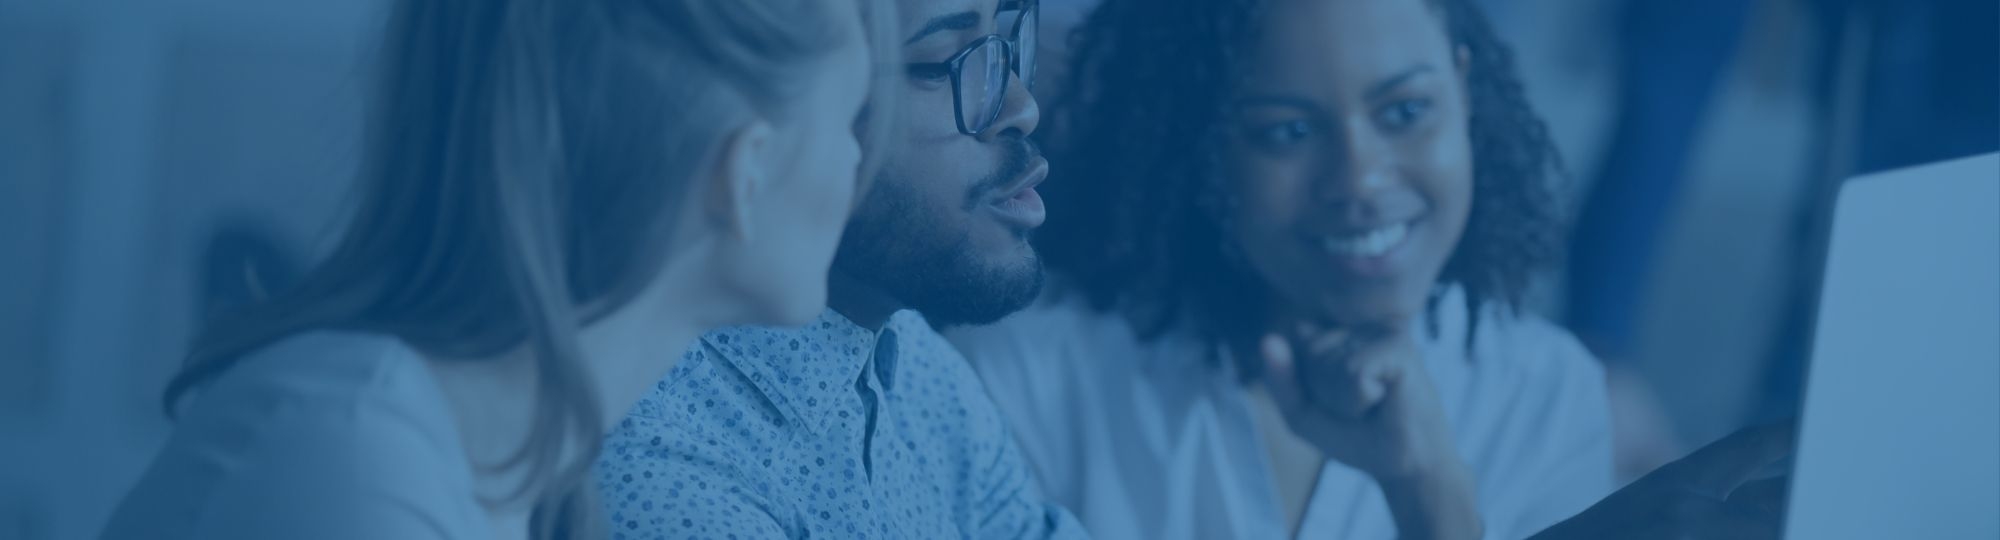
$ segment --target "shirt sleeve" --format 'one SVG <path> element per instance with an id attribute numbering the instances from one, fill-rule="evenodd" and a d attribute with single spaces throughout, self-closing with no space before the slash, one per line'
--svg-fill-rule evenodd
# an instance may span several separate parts
<path id="1" fill-rule="evenodd" d="M 781 539 L 793 537 L 772 513 L 772 503 L 757 483 L 732 464 L 729 447 L 697 431 L 669 429 L 672 422 L 636 414 L 627 416 L 606 438 L 595 472 L 612 539 L 661 538 L 706 538 Z"/>
<path id="2" fill-rule="evenodd" d="M 1082 462 L 1076 442 L 1083 439 L 1075 432 L 1083 426 L 1076 418 L 1091 406 L 1073 393 L 1083 381 L 1057 367 L 1097 359 L 1060 356 L 1049 333 L 1038 331 L 1042 321 L 1031 318 L 1034 313 L 1021 313 L 995 324 L 981 327 L 954 329 L 945 335 L 967 360 L 1017 446 L 1016 451 L 1035 476 L 1044 493 L 1061 495 L 1075 492 L 1070 480 L 1078 477 L 1075 464 Z"/>
<path id="3" fill-rule="evenodd" d="M 1525 538 L 1579 512 L 1608 494 L 1613 489 L 1613 453 L 1609 407 L 1603 368 L 1570 334 L 1549 324 L 1532 333 L 1539 345 L 1526 351 L 1538 356 L 1522 385 L 1520 406 L 1501 432 L 1508 440 L 1506 453 L 1516 457 L 1494 468 L 1491 502 L 1486 537 L 1505 540 Z"/>
<path id="4" fill-rule="evenodd" d="M 1068 511 L 1048 500 L 1042 495 L 1010 441 L 998 448 L 991 463 L 981 472 L 981 498 L 977 505 L 981 512 L 973 538 L 997 540 L 1006 539 L 1088 539 L 1081 525 Z"/>
<path id="5" fill-rule="evenodd" d="M 972 538 L 993 540 L 1010 539 L 1077 539 L 1088 538 L 1081 525 L 1070 513 L 1044 495 L 1035 475 L 1023 458 L 1019 446 L 977 375 L 959 354 L 943 354 L 950 370 L 959 381 L 966 413 L 968 454 L 970 461 L 972 522 L 969 529 Z M 945 351 L 954 351 L 939 336 L 927 336 L 940 342 L 930 345 Z"/>

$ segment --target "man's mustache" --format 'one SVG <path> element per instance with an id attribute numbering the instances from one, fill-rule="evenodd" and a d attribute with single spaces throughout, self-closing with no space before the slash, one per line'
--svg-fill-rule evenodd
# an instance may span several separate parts
<path id="1" fill-rule="evenodd" d="M 999 167 L 994 173 L 983 178 L 974 184 L 969 191 L 963 208 L 970 211 L 989 198 L 996 191 L 1004 188 L 1026 173 L 1035 158 L 1041 155 L 1040 147 L 1028 138 L 1017 136 L 1007 136 L 1004 153 Z"/>

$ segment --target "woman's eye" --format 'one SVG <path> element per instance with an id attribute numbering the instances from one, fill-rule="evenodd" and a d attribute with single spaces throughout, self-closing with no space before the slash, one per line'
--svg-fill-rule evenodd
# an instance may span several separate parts
<path id="1" fill-rule="evenodd" d="M 1314 129 L 1310 122 L 1303 119 L 1295 119 L 1265 125 L 1251 129 L 1249 139 L 1256 144 L 1268 147 L 1279 147 L 1288 146 L 1299 143 L 1314 134 Z"/>
<path id="2" fill-rule="evenodd" d="M 1380 125 L 1393 130 L 1406 128 L 1417 124 L 1427 117 L 1433 105 L 1432 101 L 1426 98 L 1415 98 L 1399 100 L 1377 110 L 1376 117 Z"/>
<path id="3" fill-rule="evenodd" d="M 906 68 L 909 76 L 914 80 L 925 82 L 941 82 L 949 79 L 950 73 L 948 65 L 941 63 L 910 63 Z"/>

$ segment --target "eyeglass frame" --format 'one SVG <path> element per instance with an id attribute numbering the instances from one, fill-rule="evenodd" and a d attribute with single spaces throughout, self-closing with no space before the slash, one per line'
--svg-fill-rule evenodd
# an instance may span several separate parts
<path id="1" fill-rule="evenodd" d="M 1021 75 L 1021 58 L 1018 40 L 1024 27 L 1032 16 L 1039 27 L 1040 0 L 1002 0 L 1002 7 L 995 12 L 1016 11 L 1023 13 L 1010 31 L 1011 37 L 994 34 L 988 34 L 977 38 L 943 62 L 923 63 L 907 63 L 909 67 L 943 68 L 950 74 L 954 108 L 954 120 L 960 133 L 975 136 L 980 135 L 985 130 L 973 131 L 966 123 L 963 109 L 964 105 L 961 75 L 966 58 L 992 41 L 1001 41 L 1002 53 L 1007 56 L 1008 68 L 1002 71 L 1001 91 L 995 99 L 1000 103 L 984 120 L 989 130 L 1005 108 L 1007 89 L 1013 76 L 1023 75 L 1025 88 L 1032 90 L 1033 82 L 1033 72 Z M 1031 47 L 1039 44 L 1026 44 Z"/>

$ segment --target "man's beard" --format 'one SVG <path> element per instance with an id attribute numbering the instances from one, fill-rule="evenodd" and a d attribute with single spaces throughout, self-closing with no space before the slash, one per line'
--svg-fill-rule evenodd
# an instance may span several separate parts
<path id="1" fill-rule="evenodd" d="M 917 310 L 936 326 L 980 325 L 991 323 L 1030 304 L 1040 292 L 1044 280 L 1041 262 L 1031 249 L 1016 260 L 986 261 L 969 242 L 968 230 L 954 230 L 942 225 L 957 222 L 937 215 L 953 209 L 925 208 L 904 182 L 883 178 L 875 181 L 864 203 L 849 222 L 834 263 L 836 269 L 887 294 L 906 308 Z M 960 210 L 976 219 L 985 219 L 974 214 L 993 192 L 1024 174 L 1036 152 L 1030 144 L 1022 140 L 1007 155 L 1000 168 L 971 186 Z M 1029 231 L 1018 231 L 1024 243 Z"/>

